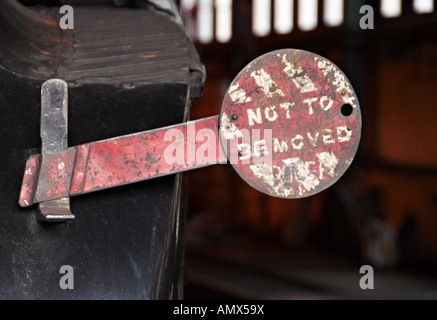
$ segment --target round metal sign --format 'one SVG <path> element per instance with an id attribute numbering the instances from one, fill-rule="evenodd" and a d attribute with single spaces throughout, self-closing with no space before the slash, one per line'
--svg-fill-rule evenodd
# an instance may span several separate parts
<path id="1" fill-rule="evenodd" d="M 229 87 L 224 98 L 220 118 L 220 141 L 230 162 L 242 178 L 254 188 L 269 195 L 287 199 L 308 197 L 329 187 L 339 179 L 351 164 L 358 147 L 361 131 L 361 116 L 358 99 L 350 83 L 342 71 L 329 60 L 310 52 L 292 49 L 284 49 L 265 54 L 251 62 L 238 74 Z"/>

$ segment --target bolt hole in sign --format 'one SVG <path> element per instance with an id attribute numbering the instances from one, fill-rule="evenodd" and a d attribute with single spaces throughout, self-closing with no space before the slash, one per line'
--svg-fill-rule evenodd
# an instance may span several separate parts
<path id="1" fill-rule="evenodd" d="M 292 49 L 283 49 L 262 55 L 247 65 L 232 82 L 225 95 L 219 120 L 221 144 L 231 164 L 242 178 L 254 188 L 271 196 L 290 199 L 301 198 L 315 194 L 334 184 L 344 173 L 352 162 L 357 150 L 361 133 L 361 115 L 358 99 L 349 81 L 341 70 L 329 60 L 310 52 Z"/>

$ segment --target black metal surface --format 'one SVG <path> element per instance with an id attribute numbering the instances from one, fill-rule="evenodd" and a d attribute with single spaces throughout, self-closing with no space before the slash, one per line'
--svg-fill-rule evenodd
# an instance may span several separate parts
<path id="1" fill-rule="evenodd" d="M 180 27 L 161 15 L 150 15 L 144 10 L 112 8 L 103 9 L 112 20 L 106 39 L 100 43 L 84 41 L 86 36 L 98 36 L 91 24 L 87 25 L 79 18 L 75 20 L 77 34 L 69 37 L 76 46 L 53 49 L 53 56 L 37 52 L 45 43 L 50 50 L 50 44 L 62 39 L 57 26 L 41 26 L 38 17 L 31 16 L 27 8 L 22 8 L 11 0 L 0 2 L 0 104 L 3 110 L 0 143 L 4 151 L 0 155 L 1 166 L 0 175 L 0 299 L 164 299 L 180 297 L 182 249 L 181 243 L 183 218 L 180 205 L 181 175 L 172 176 L 71 199 L 71 209 L 76 217 L 73 222 L 58 224 L 40 224 L 35 219 L 35 208 L 21 209 L 17 202 L 25 160 L 31 154 L 40 152 L 40 86 L 46 78 L 65 75 L 69 86 L 69 146 L 181 122 L 185 120 L 189 108 L 191 45 Z M 123 52 L 118 50 L 121 39 L 125 39 L 144 54 L 156 51 L 162 57 L 157 63 L 137 65 L 131 68 L 127 67 L 124 59 L 117 56 Z M 62 265 L 71 265 L 74 271 L 74 290 L 62 290 L 59 285 Z M 135 19 L 145 13 L 148 29 L 143 25 L 137 28 Z M 94 66 L 102 71 L 88 72 L 93 67 L 89 59 L 96 59 Z M 13 24 L 18 16 L 22 28 L 14 29 Z M 87 56 L 81 63 L 75 64 L 80 54 Z M 111 42 L 115 55 L 107 55 Z M 86 9 L 78 8 L 75 13 L 89 13 Z M 152 20 L 158 26 L 151 32 Z M 175 29 L 169 33 L 163 31 L 166 27 Z M 134 36 L 128 38 L 127 29 L 131 30 Z M 166 42 L 160 38 L 163 34 L 170 39 Z M 166 43 L 169 47 L 154 49 Z"/>

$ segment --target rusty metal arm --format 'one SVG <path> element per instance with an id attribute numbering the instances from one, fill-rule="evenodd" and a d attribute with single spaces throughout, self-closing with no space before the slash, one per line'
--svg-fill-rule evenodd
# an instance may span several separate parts
<path id="1" fill-rule="evenodd" d="M 220 146 L 218 139 L 218 115 L 213 117 L 153 130 L 141 132 L 72 147 L 64 151 L 30 157 L 27 162 L 19 200 L 19 204 L 24 207 L 40 202 L 68 197 L 114 187 L 211 165 L 226 161 L 226 157 Z M 190 158 L 196 151 L 201 144 L 208 150 L 215 150 L 214 154 Z"/>

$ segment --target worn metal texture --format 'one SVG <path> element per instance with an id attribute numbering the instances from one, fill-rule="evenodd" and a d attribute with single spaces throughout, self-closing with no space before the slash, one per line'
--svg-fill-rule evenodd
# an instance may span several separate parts
<path id="1" fill-rule="evenodd" d="M 226 162 L 226 155 L 221 151 L 218 130 L 218 116 L 195 121 L 95 142 L 70 148 L 66 151 L 43 156 L 36 194 L 32 196 L 38 173 L 37 164 L 40 160 L 38 156 L 32 157 L 27 161 L 19 203 L 23 207 L 36 203 L 95 191 L 123 185 L 214 164 L 221 162 Z"/>
<path id="2" fill-rule="evenodd" d="M 34 155 L 29 158 L 26 163 L 26 167 L 22 182 L 21 189 L 19 197 L 19 202 L 21 206 L 28 206 L 33 203 L 38 181 L 40 167 L 41 165 L 41 155 Z"/>
<path id="3" fill-rule="evenodd" d="M 68 145 L 68 87 L 66 82 L 60 79 L 49 79 L 42 84 L 41 91 L 41 119 L 40 132 L 42 144 L 41 150 L 43 156 L 40 170 L 43 174 L 39 175 L 38 184 L 35 197 L 38 199 L 39 195 L 50 194 L 60 199 L 39 204 L 40 217 L 44 220 L 58 220 L 73 219 L 74 217 L 70 210 L 70 205 L 68 195 L 75 152 L 71 149 L 66 152 Z M 60 154 L 55 154 L 58 152 L 63 152 Z"/>
<path id="4" fill-rule="evenodd" d="M 38 185 L 35 191 L 35 198 L 36 202 L 46 201 L 47 200 L 68 197 L 69 193 L 74 162 L 76 151 L 73 147 L 64 151 L 58 153 L 48 154 L 43 154 L 42 157 L 41 166 L 39 173 Z"/>
<path id="5" fill-rule="evenodd" d="M 48 153 L 52 153 L 66 150 L 68 147 L 68 87 L 66 82 L 60 79 L 49 79 L 42 84 L 41 91 L 41 120 L 40 133 L 42 142 L 41 151 L 43 154 Z"/>
<path id="6" fill-rule="evenodd" d="M 318 193 L 335 183 L 350 166 L 358 147 L 361 131 L 361 115 L 357 97 L 349 81 L 340 69 L 330 61 L 316 54 L 301 50 L 283 49 L 266 54 L 249 63 L 235 78 L 228 89 L 224 99 L 220 118 L 221 142 L 228 156 L 232 156 L 230 145 L 237 144 L 239 152 L 236 160 L 231 163 L 240 176 L 254 188 L 269 195 L 289 199 L 306 197 Z"/>

